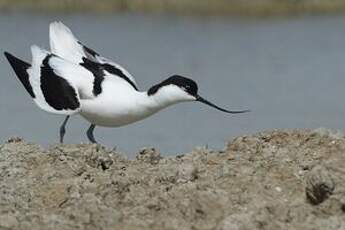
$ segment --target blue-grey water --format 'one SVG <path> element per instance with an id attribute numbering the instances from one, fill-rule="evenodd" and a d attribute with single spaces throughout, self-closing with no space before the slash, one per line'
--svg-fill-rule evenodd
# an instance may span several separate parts
<path id="1" fill-rule="evenodd" d="M 195 102 L 179 104 L 169 108 L 147 119 L 131 125 L 119 128 L 96 128 L 95 135 L 99 141 L 109 147 L 115 146 L 131 156 L 144 146 L 155 146 L 164 154 L 176 154 L 190 151 L 196 146 L 207 146 L 216 149 L 222 149 L 226 141 L 235 136 L 276 128 L 311 128 L 324 127 L 345 130 L 345 16 L 315 16 L 284 19 L 265 19 L 199 18 L 121 14 L 117 15 L 19 14 L 1 13 L 0 18 L 0 49 L 9 51 L 28 60 L 30 59 L 29 47 L 32 43 L 48 48 L 48 24 L 54 20 L 60 20 L 67 24 L 82 41 L 103 55 L 112 58 L 127 68 L 136 78 L 138 85 L 143 90 L 171 75 L 178 74 L 191 77 L 199 83 L 200 94 L 218 104 L 233 109 L 251 109 L 252 113 L 240 115 L 228 115 Z M 17 79 L 3 56 L 0 56 L 0 135 L 2 142 L 11 136 L 21 136 L 30 141 L 46 145 L 56 143 L 58 139 L 58 128 L 64 117 L 47 113 L 38 109 Z M 67 129 L 66 142 L 71 143 L 87 142 L 85 132 L 89 124 L 77 115 L 71 119 Z"/>

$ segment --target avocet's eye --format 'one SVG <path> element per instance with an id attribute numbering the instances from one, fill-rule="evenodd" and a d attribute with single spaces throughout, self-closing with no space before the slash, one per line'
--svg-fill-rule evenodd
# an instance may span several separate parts
<path id="1" fill-rule="evenodd" d="M 191 86 L 187 85 L 182 88 L 186 91 L 187 91 L 191 88 L 189 87 Z"/>
<path id="2" fill-rule="evenodd" d="M 188 88 L 190 87 L 186 86 L 181 86 L 180 88 L 185 91 L 188 91 Z"/>

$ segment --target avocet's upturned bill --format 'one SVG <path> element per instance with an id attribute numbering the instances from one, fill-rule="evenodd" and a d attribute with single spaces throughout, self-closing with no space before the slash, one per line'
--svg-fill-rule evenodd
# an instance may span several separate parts
<path id="1" fill-rule="evenodd" d="M 44 50 L 35 45 L 31 47 L 32 59 L 31 65 L 5 51 L 5 55 L 17 76 L 38 107 L 50 113 L 67 115 L 60 128 L 60 142 L 63 143 L 66 125 L 70 115 L 79 114 L 91 123 L 86 135 L 91 142 L 96 143 L 93 133 L 95 126 L 116 127 L 123 126 L 143 119 L 157 112 L 166 107 L 180 102 L 197 101 L 205 104 L 224 112 L 234 114 L 247 112 L 250 110 L 233 111 L 222 108 L 201 97 L 198 93 L 198 87 L 194 80 L 178 75 L 172 76 L 158 84 L 154 85 L 146 92 L 139 91 L 134 77 L 122 67 L 114 62 L 101 56 L 96 52 L 82 44 L 73 34 L 70 29 L 60 22 L 52 22 L 50 26 L 50 41 L 51 51 Z"/>

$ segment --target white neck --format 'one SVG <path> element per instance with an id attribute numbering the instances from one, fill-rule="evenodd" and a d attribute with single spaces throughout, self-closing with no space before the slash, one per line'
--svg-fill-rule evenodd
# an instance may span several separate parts
<path id="1" fill-rule="evenodd" d="M 162 88 L 154 94 L 149 96 L 147 92 L 140 92 L 139 91 L 140 99 L 138 97 L 138 107 L 141 107 L 146 110 L 152 114 L 171 105 L 182 102 L 190 101 L 194 101 L 195 99 L 194 97 L 189 95 L 177 87 L 175 86 L 171 86 L 173 87 L 164 87 Z"/>

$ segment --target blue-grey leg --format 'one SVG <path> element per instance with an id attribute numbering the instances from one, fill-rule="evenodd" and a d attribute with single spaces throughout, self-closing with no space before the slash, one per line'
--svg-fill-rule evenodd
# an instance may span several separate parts
<path id="1" fill-rule="evenodd" d="M 96 126 L 97 125 L 92 124 L 91 125 L 87 131 L 87 136 L 90 142 L 93 143 L 97 143 L 97 142 L 94 137 L 93 132 Z"/>
<path id="2" fill-rule="evenodd" d="M 66 127 L 65 129 L 68 120 L 70 116 L 68 115 L 67 115 L 62 124 L 60 127 L 60 143 L 63 144 L 63 142 L 64 136 L 66 132 Z"/>

